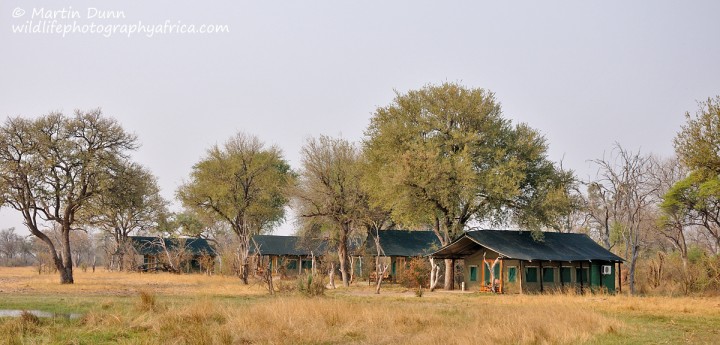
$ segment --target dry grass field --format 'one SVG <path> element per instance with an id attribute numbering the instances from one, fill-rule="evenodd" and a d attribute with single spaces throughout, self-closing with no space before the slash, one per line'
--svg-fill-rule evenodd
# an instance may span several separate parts
<path id="1" fill-rule="evenodd" d="M 18 318 L 0 317 L 0 343 L 21 344 L 355 344 L 575 344 L 720 343 L 720 297 L 679 298 L 655 297 L 548 295 L 495 295 L 475 293 L 442 292 L 426 293 L 420 299 L 411 291 L 389 286 L 378 296 L 365 284 L 329 291 L 324 296 L 311 298 L 291 292 L 269 296 L 260 284 L 242 285 L 237 278 L 230 277 L 152 273 L 77 272 L 74 286 L 61 286 L 56 275 L 39 275 L 30 268 L 0 268 L 0 309 L 40 310 L 57 313 L 79 313 L 79 318 L 38 318 L 28 315 Z"/>

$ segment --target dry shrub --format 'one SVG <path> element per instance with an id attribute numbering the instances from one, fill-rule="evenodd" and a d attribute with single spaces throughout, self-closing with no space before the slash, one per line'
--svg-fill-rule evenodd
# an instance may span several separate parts
<path id="1" fill-rule="evenodd" d="M 326 288 L 322 276 L 318 275 L 306 274 L 308 275 L 299 275 L 297 278 L 297 288 L 303 295 L 311 297 L 324 295 Z"/>
<path id="2" fill-rule="evenodd" d="M 677 252 L 666 255 L 652 255 L 638 260 L 636 275 L 636 291 L 641 294 L 673 296 L 682 295 L 716 295 L 720 289 L 720 256 L 710 255 L 705 251 L 695 247 L 691 247 L 688 252 L 687 266 L 684 265 L 682 260 Z M 628 277 L 624 277 L 625 284 Z"/>
<path id="3" fill-rule="evenodd" d="M 208 301 L 194 303 L 184 308 L 173 308 L 172 312 L 167 312 L 160 314 L 156 317 L 144 320 L 138 320 L 139 324 L 134 327 L 149 327 L 157 334 L 162 343 L 208 344 L 221 343 L 233 343 L 232 329 L 223 328 L 222 326 L 227 323 L 228 315 L 227 310 L 218 306 L 215 303 Z"/>
<path id="4" fill-rule="evenodd" d="M 118 315 L 104 312 L 97 312 L 91 311 L 86 314 L 81 318 L 80 323 L 83 325 L 95 328 L 102 327 L 110 327 L 115 326 L 122 325 L 124 322 L 122 317 Z"/>
<path id="5" fill-rule="evenodd" d="M 399 277 L 399 281 L 403 286 L 414 289 L 416 297 L 423 297 L 423 287 L 429 286 L 430 266 L 428 260 L 421 258 L 412 258 L 406 267 L 400 271 Z"/>
<path id="6" fill-rule="evenodd" d="M 41 325 L 40 319 L 35 315 L 27 311 L 23 311 L 18 318 L 9 320 L 5 322 L 0 322 L 0 337 L 3 343 L 10 344 L 23 344 L 27 343 L 26 335 L 28 335 L 37 333 Z"/>
<path id="7" fill-rule="evenodd" d="M 143 290 L 139 290 L 139 296 L 140 300 L 138 305 L 138 309 L 142 311 L 157 311 L 159 307 L 157 303 L 156 296 L 150 292 Z"/>
<path id="8" fill-rule="evenodd" d="M 35 315 L 25 310 L 23 310 L 20 315 L 19 318 L 20 323 L 24 325 L 36 326 L 40 324 L 40 322 L 39 318 Z"/>

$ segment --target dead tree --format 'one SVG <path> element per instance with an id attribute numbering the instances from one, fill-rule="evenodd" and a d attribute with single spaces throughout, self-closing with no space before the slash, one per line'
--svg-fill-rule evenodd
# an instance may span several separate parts
<path id="1" fill-rule="evenodd" d="M 379 230 L 376 229 L 376 235 L 374 239 L 376 248 L 376 280 L 377 280 L 375 293 L 378 294 L 380 293 L 381 284 L 384 276 L 388 268 L 389 264 L 382 264 L 380 260 L 381 255 L 384 256 L 384 251 L 380 243 Z"/>
<path id="2" fill-rule="evenodd" d="M 496 283 L 496 279 L 494 269 L 499 261 L 500 257 L 498 256 L 493 262 L 491 266 L 485 259 L 486 255 L 485 251 L 483 254 L 483 262 L 484 264 L 488 269 L 490 273 L 490 283 L 491 291 L 496 294 L 497 290 Z"/>
<path id="3" fill-rule="evenodd" d="M 268 262 L 263 271 L 261 278 L 266 287 L 271 295 L 274 295 L 274 288 L 271 264 L 272 260 L 268 260 Z M 251 238 L 251 244 L 255 249 L 255 253 L 261 254 L 261 250 L 260 246 L 255 240 Z M 260 258 L 258 261 L 259 262 L 263 261 Z"/>
<path id="4" fill-rule="evenodd" d="M 429 286 L 431 293 L 437 286 L 437 285 L 442 277 L 440 273 L 440 265 L 436 264 L 435 261 L 434 257 L 429 257 L 431 267 L 430 272 L 430 279 Z"/>

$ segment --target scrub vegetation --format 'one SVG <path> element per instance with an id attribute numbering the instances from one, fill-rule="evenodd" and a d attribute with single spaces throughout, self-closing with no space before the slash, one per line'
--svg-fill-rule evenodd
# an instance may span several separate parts
<path id="1" fill-rule="evenodd" d="M 261 282 L 245 285 L 238 279 L 219 276 L 181 275 L 167 273 L 75 272 L 79 278 L 73 286 L 59 284 L 49 275 L 39 275 L 29 268 L 0 268 L 0 309 L 41 310 L 60 314 L 81 313 L 81 318 L 37 318 L 24 313 L 20 318 L 0 317 L 0 339 L 9 344 L 45 344 L 49 343 L 82 344 L 122 343 L 129 344 L 335 344 L 460 344 L 483 343 L 511 344 L 640 343 L 712 343 L 720 337 L 720 297 L 629 297 L 625 296 L 552 294 L 542 295 L 499 295 L 452 292 L 428 292 L 418 299 L 412 289 L 389 285 L 381 295 L 374 294 L 374 287 L 362 283 L 327 291 L 323 296 L 309 297 L 290 288 L 270 297 Z M 292 286 L 294 282 L 282 280 L 283 285 Z"/>

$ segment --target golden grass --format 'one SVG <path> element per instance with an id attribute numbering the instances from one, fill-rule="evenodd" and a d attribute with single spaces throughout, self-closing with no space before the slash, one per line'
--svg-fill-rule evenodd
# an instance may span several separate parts
<path id="1" fill-rule="evenodd" d="M 28 268 L 0 268 L 0 309 L 4 300 L 16 299 L 31 305 L 35 301 L 65 305 L 70 298 L 84 301 L 85 315 L 79 320 L 53 321 L 42 319 L 38 324 L 19 319 L 0 319 L 0 338 L 13 343 L 238 344 L 466 344 L 485 343 L 508 344 L 571 344 L 588 342 L 615 343 L 641 333 L 630 343 L 656 340 L 650 330 L 674 327 L 675 319 L 667 316 L 678 315 L 680 335 L 691 328 L 690 323 L 705 320 L 707 324 L 691 332 L 692 337 L 672 338 L 703 342 L 714 338 L 715 320 L 720 320 L 720 297 L 684 298 L 557 294 L 543 295 L 498 295 L 451 292 L 429 292 L 419 299 L 412 291 L 396 287 L 383 288 L 382 294 L 377 295 L 365 284 L 328 291 L 325 297 L 308 298 L 295 294 L 268 295 L 261 284 L 243 286 L 237 278 L 216 276 L 98 272 L 92 273 L 77 272 L 75 285 L 59 285 L 56 276 L 40 275 Z"/>
<path id="2" fill-rule="evenodd" d="M 151 273 L 117 272 L 110 272 L 100 269 L 95 272 L 83 272 L 79 270 L 74 271 L 75 284 L 67 285 L 59 284 L 59 274 L 39 274 L 33 267 L 0 267 L 0 293 L 24 294 L 67 293 L 72 294 L 121 295 L 134 295 L 140 290 L 151 292 L 160 295 L 191 295 L 234 296 L 264 294 L 266 290 L 259 284 L 243 285 L 238 278 L 222 276 L 207 276 L 196 274 L 179 275 L 165 272 Z"/>

